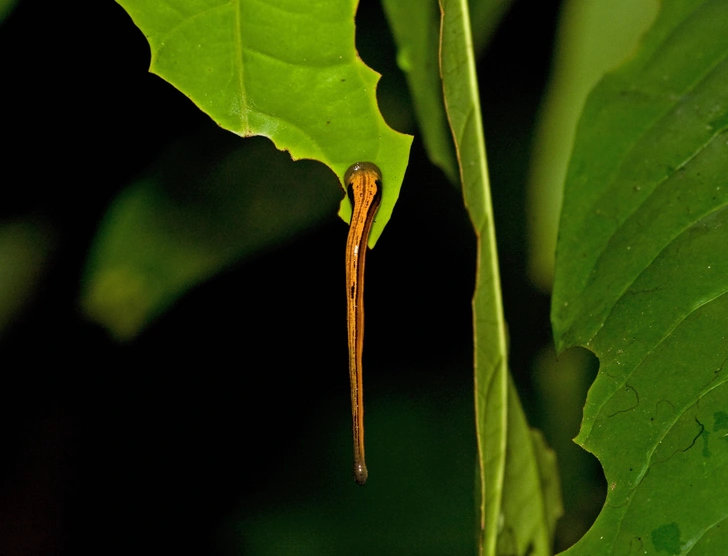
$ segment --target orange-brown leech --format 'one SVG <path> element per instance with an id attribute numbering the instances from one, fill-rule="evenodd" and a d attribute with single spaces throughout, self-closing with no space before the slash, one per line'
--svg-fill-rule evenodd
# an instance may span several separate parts
<path id="1" fill-rule="evenodd" d="M 354 452 L 354 479 L 360 486 L 367 481 L 368 473 L 365 461 L 363 411 L 362 360 L 364 323 L 364 313 L 363 300 L 365 259 L 370 229 L 381 200 L 382 179 L 380 169 L 372 163 L 360 162 L 350 166 L 345 175 L 345 182 L 352 207 L 352 214 L 346 249 L 347 322 L 348 326 L 349 365 L 353 428 Z"/>

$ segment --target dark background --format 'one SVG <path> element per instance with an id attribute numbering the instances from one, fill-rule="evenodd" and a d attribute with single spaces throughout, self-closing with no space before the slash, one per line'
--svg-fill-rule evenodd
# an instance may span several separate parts
<path id="1" fill-rule="evenodd" d="M 347 229 L 335 214 L 294 239 L 255 255 L 193 289 L 134 341 L 120 345 L 84 317 L 77 306 L 84 262 L 99 223 L 114 195 L 153 166 L 170 144 L 178 139 L 244 141 L 220 129 L 174 88 L 148 72 L 149 45 L 122 8 L 112 2 L 64 3 L 40 0 L 22 0 L 0 27 L 4 143 L 0 216 L 4 221 L 31 218 L 50 223 L 53 250 L 34 298 L 0 338 L 0 555 L 172 553 L 207 554 L 475 554 L 475 444 L 473 419 L 470 302 L 474 282 L 475 242 L 459 192 L 428 162 L 416 129 L 412 153 L 399 204 L 376 249 L 368 256 L 366 374 L 368 484 L 361 489 L 352 482 L 350 425 L 343 281 L 343 254 Z M 551 341 L 548 297 L 532 289 L 525 274 L 525 189 L 534 123 L 547 81 L 560 2 L 515 1 L 478 64 L 510 349 L 510 363 L 532 425 L 539 426 L 539 402 L 531 380 L 534 356 Z M 390 122 L 413 122 L 412 115 L 386 113 L 407 102 L 404 78 L 396 67 L 394 47 L 378 2 L 361 2 L 357 44 L 363 60 L 384 75 L 380 85 L 381 108 Z M 560 525 L 559 549 L 582 532 L 567 520 Z"/>

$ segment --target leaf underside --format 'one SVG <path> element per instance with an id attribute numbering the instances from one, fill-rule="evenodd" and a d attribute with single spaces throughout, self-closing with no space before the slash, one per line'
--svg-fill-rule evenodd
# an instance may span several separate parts
<path id="1" fill-rule="evenodd" d="M 728 256 L 728 182 L 728 3 L 721 0 L 664 0 L 656 22 L 631 62 L 605 77 L 590 95 L 580 122 L 567 176 L 558 247 L 552 318 L 556 343 L 560 350 L 579 344 L 592 350 L 600 359 L 600 372 L 589 393 L 578 442 L 601 460 L 609 486 L 604 509 L 590 531 L 567 554 L 724 554 L 728 541 L 728 387 Z"/>
<path id="2" fill-rule="evenodd" d="M 446 109 L 456 148 L 465 203 L 478 239 L 478 265 L 473 307 L 475 358 L 475 404 L 480 470 L 480 553 L 484 555 L 550 555 L 556 520 L 561 513 L 560 494 L 554 456 L 538 435 L 530 431 L 513 384 L 508 375 L 506 330 L 501 301 L 501 292 L 482 122 L 467 6 L 465 0 L 441 0 L 442 18 L 441 68 Z"/>
<path id="3" fill-rule="evenodd" d="M 376 86 L 380 76 L 363 63 L 356 54 L 354 36 L 356 0 L 171 0 L 164 2 L 147 2 L 143 0 L 119 0 L 149 41 L 152 54 L 151 71 L 173 84 L 222 127 L 244 137 L 258 135 L 270 138 L 280 150 L 288 150 L 293 158 L 318 160 L 330 167 L 340 179 L 351 164 L 363 161 L 375 162 L 382 171 L 384 184 L 383 199 L 370 236 L 370 246 L 374 245 L 390 216 L 397 198 L 407 164 L 412 138 L 390 129 L 379 112 L 376 99 Z M 343 199 L 341 213 L 347 221 L 350 216 L 349 202 Z"/>

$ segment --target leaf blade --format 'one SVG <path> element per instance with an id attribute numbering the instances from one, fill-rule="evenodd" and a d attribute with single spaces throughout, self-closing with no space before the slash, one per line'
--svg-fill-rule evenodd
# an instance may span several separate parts
<path id="1" fill-rule="evenodd" d="M 480 552 L 485 555 L 530 553 L 536 555 L 550 554 L 556 517 L 561 511 L 558 490 L 546 486 L 557 476 L 554 459 L 547 456 L 542 444 L 535 440 L 529 430 L 514 387 L 509 377 L 507 362 L 507 336 L 504 318 L 483 131 L 467 4 L 461 0 L 441 0 L 442 18 L 441 68 L 446 109 L 458 157 L 464 200 L 476 233 L 478 262 L 473 306 L 475 411 L 479 458 L 480 488 Z"/>
<path id="2" fill-rule="evenodd" d="M 601 370 L 589 393 L 578 442 L 601 460 L 609 486 L 605 507 L 592 528 L 568 554 L 616 554 L 635 549 L 687 554 L 728 515 L 727 490 L 714 478 L 728 467 L 728 452 L 717 439 L 719 415 L 728 400 L 724 368 L 728 350 L 725 334 L 728 284 L 728 267 L 720 250 L 727 240 L 728 200 L 723 181 L 728 169 L 728 44 L 722 24 L 728 17 L 728 6 L 723 2 L 676 0 L 664 2 L 656 23 L 633 60 L 605 78 L 589 97 L 580 125 L 567 179 L 558 254 L 552 318 L 557 345 L 562 349 L 577 344 L 591 348 L 600 359 Z"/>
<path id="3" fill-rule="evenodd" d="M 289 151 L 294 159 L 316 159 L 331 167 L 341 181 L 347 168 L 355 162 L 368 161 L 376 163 L 382 171 L 385 184 L 382 203 L 370 235 L 370 247 L 375 244 L 391 214 L 398 196 L 407 163 L 412 138 L 392 130 L 381 117 L 376 100 L 376 85 L 380 76 L 358 58 L 354 45 L 354 1 L 312 0 L 301 1 L 215 0 L 175 0 L 163 3 L 151 3 L 140 0 L 118 0 L 147 37 L 152 51 L 151 71 L 173 84 L 222 127 L 242 136 L 262 135 L 271 139 L 279 149 Z M 340 213 L 346 221 L 350 216 L 350 203 L 344 197 Z"/>

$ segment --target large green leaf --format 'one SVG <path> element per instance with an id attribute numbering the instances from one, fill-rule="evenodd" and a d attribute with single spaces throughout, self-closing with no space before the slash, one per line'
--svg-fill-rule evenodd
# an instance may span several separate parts
<path id="1" fill-rule="evenodd" d="M 412 138 L 393 131 L 380 116 L 376 101 L 376 86 L 380 75 L 363 64 L 356 54 L 354 39 L 355 0 L 169 0 L 165 2 L 151 2 L 144 0 L 118 0 L 148 38 L 152 53 L 151 70 L 176 86 L 222 127 L 243 136 L 262 135 L 270 138 L 280 150 L 288 150 L 294 159 L 316 159 L 329 166 L 341 180 L 348 167 L 357 161 L 372 161 L 381 168 L 384 181 L 383 199 L 370 236 L 370 245 L 374 245 L 390 216 L 397 198 L 407 163 Z M 344 199 L 340 213 L 347 221 L 350 216 L 349 201 Z"/>
<path id="2" fill-rule="evenodd" d="M 600 372 L 589 393 L 578 442 L 601 460 L 609 486 L 605 505 L 593 528 L 568 554 L 724 554 L 728 541 L 728 441 L 728 395 L 726 365 L 728 358 L 728 183 L 728 3 L 722 0 L 664 0 L 656 22 L 632 62 L 605 77 L 590 96 L 580 122 L 567 178 L 558 249 L 552 319 L 558 349 L 583 344 L 600 358 Z"/>
<path id="3" fill-rule="evenodd" d="M 473 308 L 475 355 L 475 403 L 480 470 L 480 552 L 485 555 L 550 555 L 555 521 L 561 511 L 554 460 L 538 437 L 531 436 L 513 386 L 509 379 L 507 360 L 507 338 L 501 298 L 501 291 L 481 114 L 467 5 L 464 0 L 441 0 L 442 20 L 441 67 L 446 108 L 458 157 L 464 199 L 477 236 L 478 262 Z"/>

